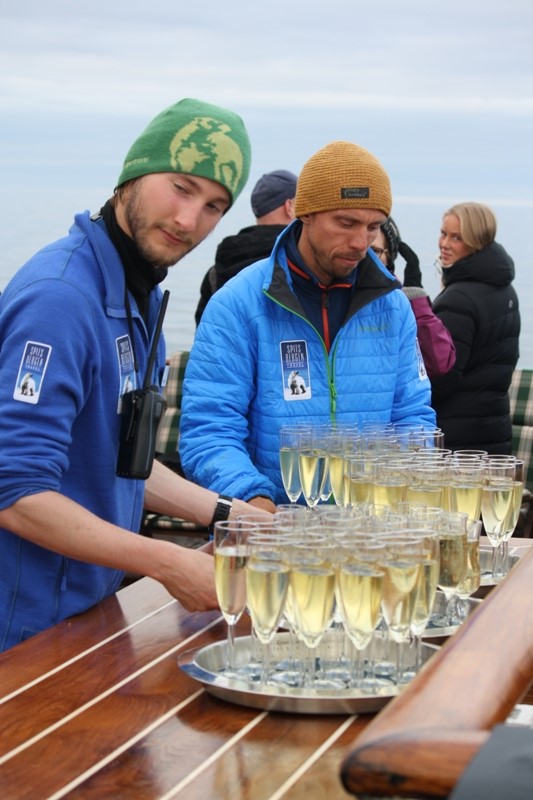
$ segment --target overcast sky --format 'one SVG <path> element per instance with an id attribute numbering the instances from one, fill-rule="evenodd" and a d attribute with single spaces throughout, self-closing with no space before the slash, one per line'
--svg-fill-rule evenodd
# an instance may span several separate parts
<path id="1" fill-rule="evenodd" d="M 395 215 L 411 226 L 406 208 L 422 199 L 435 209 L 430 231 L 420 231 L 420 249 L 425 252 L 424 236 L 430 236 L 433 254 L 441 213 L 452 201 L 479 200 L 505 208 L 533 209 L 533 2 L 529 0 L 373 0 L 316 0 L 255 3 L 236 0 L 183 3 L 167 0 L 95 0 L 81 4 L 66 0 L 0 0 L 0 236 L 6 265 L 66 230 L 75 211 L 97 207 L 110 195 L 130 144 L 157 112 L 186 95 L 225 105 L 242 114 L 252 138 L 253 158 L 250 182 L 212 240 L 197 250 L 208 260 L 222 235 L 252 221 L 248 194 L 261 173 L 281 167 L 298 171 L 309 156 L 332 139 L 348 139 L 368 148 L 381 159 L 392 178 Z M 533 261 L 532 236 L 524 244 Z"/>

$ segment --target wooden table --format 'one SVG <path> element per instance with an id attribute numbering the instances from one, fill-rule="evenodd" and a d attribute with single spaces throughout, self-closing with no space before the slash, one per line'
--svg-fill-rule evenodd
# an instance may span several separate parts
<path id="1" fill-rule="evenodd" d="M 225 638 L 225 625 L 218 613 L 189 614 L 160 585 L 144 577 L 84 614 L 65 621 L 0 655 L 0 799 L 7 800 L 57 798 L 160 798 L 260 800 L 294 800 L 318 798 L 349 798 L 340 781 L 340 764 L 372 716 L 308 715 L 264 712 L 235 705 L 213 697 L 177 667 L 178 654 Z"/>
<path id="2" fill-rule="evenodd" d="M 225 625 L 217 613 L 190 614 L 168 595 L 161 585 L 144 577 L 84 614 L 60 624 L 0 655 L 0 797 L 4 800 L 59 798 L 178 798 L 209 800 L 220 798 L 264 800 L 322 797 L 349 798 L 340 781 L 340 764 L 367 719 L 353 716 L 315 716 L 265 712 L 234 705 L 210 696 L 201 685 L 184 674 L 176 663 L 179 653 L 225 638 Z"/>

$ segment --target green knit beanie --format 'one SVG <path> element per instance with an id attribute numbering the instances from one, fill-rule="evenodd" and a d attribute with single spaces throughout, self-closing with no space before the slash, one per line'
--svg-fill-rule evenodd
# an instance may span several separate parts
<path id="1" fill-rule="evenodd" d="M 242 119 L 232 111 L 194 99 L 186 98 L 165 109 L 153 119 L 131 147 L 126 157 L 117 185 L 146 174 L 168 172 L 196 175 L 218 182 L 228 190 L 233 204 L 246 183 L 250 171 L 251 149 L 249 138 Z"/>

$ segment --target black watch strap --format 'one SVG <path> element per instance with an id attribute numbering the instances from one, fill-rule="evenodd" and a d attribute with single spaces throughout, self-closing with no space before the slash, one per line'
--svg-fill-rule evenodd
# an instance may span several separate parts
<path id="1" fill-rule="evenodd" d="M 213 516 L 210 524 L 209 525 L 209 531 L 212 533 L 214 529 L 214 523 L 228 519 L 231 511 L 233 499 L 230 497 L 225 495 L 219 494 L 217 500 Z"/>

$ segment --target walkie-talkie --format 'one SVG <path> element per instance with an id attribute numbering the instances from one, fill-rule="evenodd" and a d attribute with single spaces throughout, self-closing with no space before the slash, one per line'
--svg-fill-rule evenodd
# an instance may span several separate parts
<path id="1" fill-rule="evenodd" d="M 116 472 L 117 476 L 126 478 L 145 479 L 151 474 L 155 452 L 157 430 L 165 408 L 165 401 L 157 386 L 151 385 L 151 377 L 170 292 L 166 290 L 163 295 L 148 360 L 147 370 L 142 388 L 126 392 L 122 397 L 121 430 Z"/>

